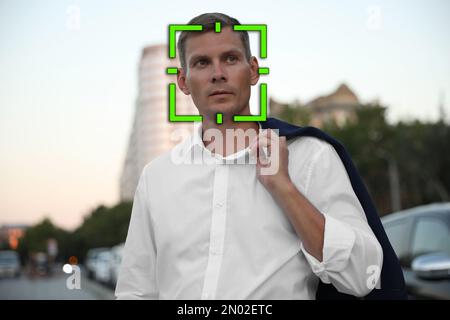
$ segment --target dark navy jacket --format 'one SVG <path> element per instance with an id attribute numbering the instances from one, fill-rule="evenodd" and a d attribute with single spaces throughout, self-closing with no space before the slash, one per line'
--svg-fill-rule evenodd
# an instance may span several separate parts
<path id="1" fill-rule="evenodd" d="M 360 202 L 365 212 L 368 223 L 379 242 L 383 250 L 383 263 L 381 273 L 381 288 L 372 290 L 364 299 L 406 299 L 407 297 L 403 274 L 397 257 L 389 241 L 372 200 L 349 154 L 343 145 L 338 141 L 318 128 L 312 127 L 299 127 L 274 118 L 268 118 L 267 121 L 260 122 L 263 129 L 279 129 L 279 136 L 286 136 L 286 140 L 301 136 L 312 136 L 324 140 L 329 143 L 334 147 L 341 159 L 346 169 L 354 191 Z M 317 300 L 332 299 L 356 299 L 356 297 L 338 292 L 331 284 L 325 284 L 320 282 L 316 296 Z"/>

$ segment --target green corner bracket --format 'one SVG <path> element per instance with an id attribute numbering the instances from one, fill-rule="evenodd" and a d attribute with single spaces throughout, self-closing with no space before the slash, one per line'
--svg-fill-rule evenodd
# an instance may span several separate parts
<path id="1" fill-rule="evenodd" d="M 261 83 L 260 86 L 260 114 L 258 115 L 234 115 L 232 119 L 236 122 L 260 121 L 266 121 L 267 117 L 267 84 L 265 83 Z"/>
<path id="2" fill-rule="evenodd" d="M 204 26 L 200 25 L 186 25 L 172 24 L 174 25 L 169 25 L 169 58 L 173 60 L 176 56 L 176 32 L 181 31 L 202 31 Z"/>
<path id="3" fill-rule="evenodd" d="M 193 122 L 202 121 L 203 117 L 200 115 L 177 115 L 176 112 L 176 87 L 175 83 L 169 83 L 169 121 L 172 122 Z"/>
<path id="4" fill-rule="evenodd" d="M 267 25 L 263 24 L 247 24 L 245 25 L 234 25 L 233 28 L 234 31 L 256 31 L 260 33 L 260 58 L 264 59 L 267 58 Z"/>

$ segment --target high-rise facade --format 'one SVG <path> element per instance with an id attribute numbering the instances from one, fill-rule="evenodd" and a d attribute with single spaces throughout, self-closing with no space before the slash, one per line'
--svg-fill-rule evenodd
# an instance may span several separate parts
<path id="1" fill-rule="evenodd" d="M 125 201 L 133 199 L 140 174 L 145 165 L 157 156 L 169 150 L 180 141 L 171 138 L 173 130 L 180 129 L 192 130 L 193 123 L 171 123 L 168 119 L 168 84 L 176 81 L 176 75 L 166 75 L 166 68 L 177 66 L 178 62 L 168 58 L 167 45 L 153 45 L 143 49 L 138 71 L 138 94 L 132 128 L 130 136 L 122 173 L 120 179 L 120 200 Z M 177 114 L 199 114 L 190 96 L 187 96 L 177 88 L 176 95 L 176 106 Z"/>

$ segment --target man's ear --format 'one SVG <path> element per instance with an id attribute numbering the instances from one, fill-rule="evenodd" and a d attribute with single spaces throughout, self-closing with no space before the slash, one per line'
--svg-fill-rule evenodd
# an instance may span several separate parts
<path id="1" fill-rule="evenodd" d="M 252 86 L 257 84 L 258 80 L 259 82 L 260 75 L 258 71 L 259 69 L 259 65 L 258 61 L 256 57 L 252 56 L 250 59 L 251 75 L 251 84 Z"/>
<path id="2" fill-rule="evenodd" d="M 187 95 L 190 95 L 190 93 L 189 89 L 187 85 L 186 78 L 186 73 L 183 68 L 179 68 L 178 70 L 177 77 L 177 82 L 179 87 L 181 91 Z"/>

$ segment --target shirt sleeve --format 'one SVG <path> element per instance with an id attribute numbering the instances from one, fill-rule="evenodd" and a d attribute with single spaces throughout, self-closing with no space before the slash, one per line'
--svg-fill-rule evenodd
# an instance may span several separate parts
<path id="1" fill-rule="evenodd" d="M 156 250 L 152 223 L 148 206 L 148 200 L 145 173 L 146 166 L 140 177 L 134 198 L 130 223 L 126 240 L 115 293 L 117 299 L 158 299 L 158 292 L 156 280 Z"/>
<path id="2" fill-rule="evenodd" d="M 310 172 L 306 187 L 306 196 L 309 200 L 325 217 L 325 223 L 323 253 L 321 262 L 307 252 L 302 244 L 301 248 L 313 272 L 325 283 L 330 283 L 340 292 L 359 297 L 367 295 L 378 283 L 382 265 L 383 255 L 382 249 L 379 243 L 368 224 L 364 211 L 353 189 L 347 172 L 338 154 L 332 145 L 324 143 L 322 147 L 311 161 Z"/>

